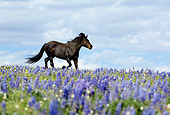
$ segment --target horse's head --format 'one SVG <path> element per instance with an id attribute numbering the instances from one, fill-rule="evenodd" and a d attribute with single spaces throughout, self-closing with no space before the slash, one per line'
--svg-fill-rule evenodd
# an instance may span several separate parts
<path id="1" fill-rule="evenodd" d="M 84 33 L 82 33 L 78 34 L 82 37 L 82 43 L 81 41 L 82 45 L 83 46 L 91 50 L 93 46 L 92 45 L 87 38 L 89 36 L 87 35 L 86 37 Z"/>

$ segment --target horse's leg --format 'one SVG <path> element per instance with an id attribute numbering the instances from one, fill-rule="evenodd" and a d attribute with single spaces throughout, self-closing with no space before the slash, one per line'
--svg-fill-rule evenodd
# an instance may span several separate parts
<path id="1" fill-rule="evenodd" d="M 74 59 L 74 61 L 73 59 L 75 67 L 77 70 L 78 66 L 78 59 Z"/>
<path id="2" fill-rule="evenodd" d="M 67 61 L 69 65 L 66 67 L 71 67 L 72 66 L 71 61 L 69 58 L 66 58 L 66 62 Z"/>
<path id="3" fill-rule="evenodd" d="M 47 70 L 48 66 L 48 61 L 50 60 L 48 56 L 47 58 L 43 59 L 45 60 L 45 67 Z"/>
<path id="4" fill-rule="evenodd" d="M 53 57 L 50 57 L 50 64 L 54 69 Z"/>

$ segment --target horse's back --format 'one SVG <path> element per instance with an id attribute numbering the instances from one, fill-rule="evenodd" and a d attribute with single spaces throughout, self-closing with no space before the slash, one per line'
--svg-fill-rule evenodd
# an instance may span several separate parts
<path id="1" fill-rule="evenodd" d="M 64 58 L 65 57 L 64 53 L 65 55 L 66 44 L 55 41 L 51 41 L 47 43 L 46 42 L 45 50 L 46 48 L 46 52 L 51 53 L 51 55 L 55 56 L 59 58 Z"/>

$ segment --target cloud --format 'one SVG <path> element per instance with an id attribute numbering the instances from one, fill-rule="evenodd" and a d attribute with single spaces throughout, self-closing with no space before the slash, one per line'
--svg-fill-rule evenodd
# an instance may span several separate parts
<path id="1" fill-rule="evenodd" d="M 19 62 L 20 57 L 31 54 L 33 50 L 35 55 L 38 51 L 34 51 L 39 49 L 43 44 L 51 40 L 65 42 L 74 38 L 81 32 L 89 35 L 89 39 L 94 47 L 89 54 L 84 50 L 80 59 L 80 68 L 103 66 L 109 67 L 128 68 L 133 66 L 142 67 L 149 67 L 154 68 L 154 66 L 158 68 L 164 67 L 168 67 L 169 65 L 167 61 L 169 57 L 170 41 L 169 37 L 170 33 L 170 7 L 169 9 L 170 1 L 155 0 L 145 1 L 127 0 L 118 0 L 108 1 L 98 0 L 98 2 L 89 0 L 83 0 L 79 1 L 75 0 L 64 0 L 60 1 L 52 0 L 33 0 L 29 1 L 17 0 L 9 0 L 5 1 L 0 1 L 0 44 L 6 44 L 13 48 L 4 47 L 0 46 L 1 51 L 0 54 L 2 60 L 8 60 L 1 63 L 13 64 L 13 62 L 23 64 L 23 61 Z M 60 66 L 67 63 L 62 62 L 56 60 L 56 66 Z M 24 52 L 26 48 L 28 54 L 16 53 L 17 51 Z M 43 59 L 36 64 L 44 65 Z M 160 61 L 157 57 L 161 56 L 164 53 Z M 1 49 L 8 49 L 5 51 Z"/>
<path id="2" fill-rule="evenodd" d="M 26 51 L 14 52 L 12 53 L 8 51 L 4 51 L 0 50 L 0 64 L 3 65 L 24 65 L 26 60 L 23 58 L 23 55 L 25 55 L 30 51 Z"/>
<path id="3" fill-rule="evenodd" d="M 47 41 L 55 40 L 58 41 L 56 40 L 61 41 L 66 41 L 70 39 L 71 38 L 73 38 L 74 34 L 73 36 L 73 31 L 71 29 L 65 28 L 64 29 L 58 30 L 57 29 L 53 30 L 48 30 L 47 32 L 43 33 L 43 38 Z"/>
<path id="4" fill-rule="evenodd" d="M 122 51 L 118 51 L 106 50 L 102 50 L 99 52 L 95 52 L 84 57 L 83 59 L 88 59 L 89 64 L 90 63 L 95 62 L 99 64 L 96 64 L 104 67 L 114 67 L 114 66 L 118 68 L 130 68 L 134 66 L 137 67 L 137 66 L 140 67 L 145 67 L 148 65 L 144 65 L 146 61 L 143 56 L 135 54 L 136 53 L 130 53 Z"/>

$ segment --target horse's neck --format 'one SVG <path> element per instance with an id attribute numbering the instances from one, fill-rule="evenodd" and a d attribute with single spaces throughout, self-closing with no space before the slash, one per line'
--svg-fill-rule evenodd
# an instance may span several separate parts
<path id="1" fill-rule="evenodd" d="M 74 42 L 76 43 L 71 43 L 70 42 L 69 47 L 73 52 L 74 53 L 78 53 L 80 49 L 82 46 L 81 44 Z"/>

